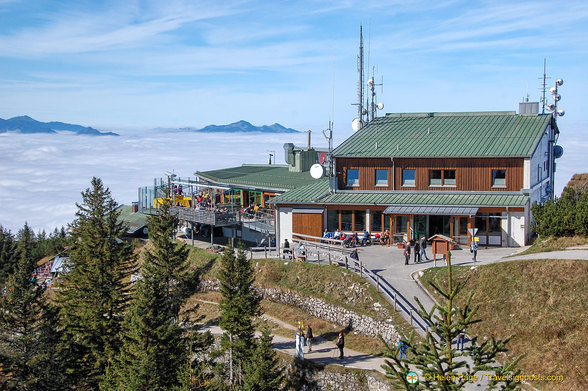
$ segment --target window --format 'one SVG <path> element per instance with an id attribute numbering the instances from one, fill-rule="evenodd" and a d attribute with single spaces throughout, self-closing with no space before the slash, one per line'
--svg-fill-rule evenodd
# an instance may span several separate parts
<path id="1" fill-rule="evenodd" d="M 455 170 L 444 170 L 444 174 L 443 183 L 444 186 L 455 186 L 456 184 L 456 179 Z"/>
<path id="2" fill-rule="evenodd" d="M 402 179 L 402 186 L 415 186 L 415 170 L 413 169 L 405 169 L 403 170 Z"/>
<path id="3" fill-rule="evenodd" d="M 429 185 L 432 186 L 442 186 L 442 171 L 440 170 L 430 170 L 429 173 L 429 180 L 430 178 Z"/>
<path id="4" fill-rule="evenodd" d="M 382 227 L 382 223 L 383 213 L 380 211 L 372 211 L 370 216 L 371 224 L 371 232 L 381 232 L 383 231 Z"/>
<path id="5" fill-rule="evenodd" d="M 506 170 L 492 170 L 492 186 L 495 187 L 506 187 Z"/>
<path id="6" fill-rule="evenodd" d="M 351 169 L 347 170 L 347 186 L 359 186 L 359 170 L 357 169 Z"/>
<path id="7" fill-rule="evenodd" d="M 429 186 L 456 186 L 456 179 L 455 170 L 429 170 Z"/>
<path id="8" fill-rule="evenodd" d="M 384 169 L 376 169 L 376 181 L 375 185 L 378 186 L 388 186 L 388 170 Z"/>
<path id="9" fill-rule="evenodd" d="M 486 213 L 478 213 L 475 217 L 475 228 L 479 228 L 478 229 L 476 236 L 486 236 L 487 232 L 487 218 L 488 214 Z"/>
<path id="10" fill-rule="evenodd" d="M 498 236 L 496 235 L 501 235 L 502 231 L 501 224 L 501 213 L 489 213 L 489 230 L 488 234 Z"/>
<path id="11" fill-rule="evenodd" d="M 339 213 L 341 213 L 341 230 L 344 231 L 352 231 L 352 215 L 353 211 L 349 210 L 343 210 Z"/>
<path id="12" fill-rule="evenodd" d="M 354 211 L 354 224 L 353 231 L 359 231 L 361 232 L 365 230 L 365 220 L 366 212 L 364 211 L 363 211 L 358 210 Z"/>
<path id="13" fill-rule="evenodd" d="M 396 224 L 394 233 L 404 233 L 406 232 L 407 224 L 407 216 L 397 216 L 395 222 Z"/>
<path id="14" fill-rule="evenodd" d="M 329 232 L 333 232 L 339 229 L 339 211 L 337 210 L 327 210 L 327 228 Z"/>

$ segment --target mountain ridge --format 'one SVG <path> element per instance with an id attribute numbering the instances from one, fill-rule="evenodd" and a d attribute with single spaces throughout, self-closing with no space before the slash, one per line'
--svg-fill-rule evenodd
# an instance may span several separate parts
<path id="1" fill-rule="evenodd" d="M 265 133 L 300 133 L 300 131 L 291 128 L 287 128 L 280 124 L 276 123 L 269 125 L 256 126 L 244 120 L 225 125 L 209 125 L 199 129 L 188 127 L 180 128 L 180 130 L 187 131 L 207 133 L 214 133 L 218 132 L 227 133 L 245 132 L 248 133 L 258 132 Z"/>
<path id="2" fill-rule="evenodd" d="M 112 132 L 102 132 L 91 127 L 86 127 L 79 125 L 72 124 L 54 121 L 48 122 L 40 122 L 26 115 L 5 119 L 0 118 L 0 133 L 15 132 L 23 134 L 35 134 L 39 133 L 48 134 L 55 134 L 59 131 L 65 131 L 72 132 L 77 135 L 104 136 L 120 136 L 116 133 Z"/>

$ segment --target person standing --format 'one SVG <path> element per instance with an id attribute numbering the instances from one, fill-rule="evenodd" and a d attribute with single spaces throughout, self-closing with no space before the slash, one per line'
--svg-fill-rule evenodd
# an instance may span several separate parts
<path id="1" fill-rule="evenodd" d="M 307 343 L 309 350 L 307 351 L 311 352 L 312 351 L 312 347 L 313 333 L 312 329 L 310 325 L 309 324 L 307 328 L 306 341 L 306 345 Z"/>
<path id="2" fill-rule="evenodd" d="M 429 260 L 429 259 L 426 253 L 426 249 L 427 243 L 426 238 L 424 235 L 421 239 L 420 244 L 420 255 L 419 259 L 422 260 L 423 256 L 428 262 Z"/>
<path id="3" fill-rule="evenodd" d="M 475 239 L 478 237 L 473 237 L 472 239 L 470 251 L 473 253 L 473 257 L 472 259 L 475 263 L 477 259 L 478 243 Z"/>
<path id="4" fill-rule="evenodd" d="M 283 249 L 283 258 L 284 260 L 287 253 L 289 257 L 289 259 L 292 259 L 292 251 L 290 248 L 290 244 L 287 238 L 286 238 L 284 242 Z"/>
<path id="5" fill-rule="evenodd" d="M 420 244 L 418 240 L 415 240 L 414 251 L 414 263 L 420 263 L 421 259 L 420 250 Z"/>
<path id="6" fill-rule="evenodd" d="M 304 353 L 305 337 L 304 333 L 301 328 L 298 328 L 295 335 L 296 347 L 295 346 L 296 356 L 297 358 L 302 361 L 304 360 Z"/>
<path id="7" fill-rule="evenodd" d="M 464 332 L 460 332 L 457 337 L 457 348 L 458 350 L 463 351 L 465 335 Z"/>
<path id="8" fill-rule="evenodd" d="M 339 359 L 343 359 L 344 357 L 344 337 L 343 332 L 340 332 L 337 340 L 336 345 L 340 352 Z"/>
<path id="9" fill-rule="evenodd" d="M 407 241 L 405 244 L 404 251 L 405 261 L 405 265 L 407 265 L 409 264 L 410 256 L 411 251 L 410 242 Z"/>

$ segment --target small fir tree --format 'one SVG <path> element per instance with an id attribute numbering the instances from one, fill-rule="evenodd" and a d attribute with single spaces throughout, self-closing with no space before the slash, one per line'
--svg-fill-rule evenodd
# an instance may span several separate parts
<path id="1" fill-rule="evenodd" d="M 11 274 L 13 274 L 17 261 L 16 253 L 17 243 L 12 233 L 8 230 L 0 226 L 0 288 L 2 288 Z"/>
<path id="2" fill-rule="evenodd" d="M 42 287 L 36 284 L 33 274 L 36 267 L 36 263 L 33 257 L 34 247 L 34 234 L 25 223 L 24 229 L 19 233 L 18 259 L 14 273 L 8 279 L 5 293 L 0 298 L 0 373 L 5 382 L 3 389 L 16 390 L 58 390 L 62 388 L 60 381 L 59 359 L 56 348 L 58 336 L 55 326 L 55 311 L 47 305 Z"/>
<path id="3" fill-rule="evenodd" d="M 269 328 L 263 327 L 261 336 L 256 344 L 251 360 L 246 363 L 244 369 L 244 379 L 243 390 L 248 391 L 275 391 L 283 389 L 284 377 L 284 370 L 280 365 L 279 360 L 272 346 L 272 338 Z"/>
<path id="4" fill-rule="evenodd" d="M 149 219 L 150 245 L 145 251 L 144 263 L 141 268 L 141 279 L 137 281 L 135 298 L 126 316 L 123 329 L 124 335 L 124 342 L 121 350 L 112 366 L 108 368 L 106 379 L 102 387 L 105 390 L 170 390 L 182 382 L 181 371 L 186 362 L 190 362 L 194 359 L 188 356 L 190 346 L 202 349 L 202 342 L 206 337 L 194 332 L 184 333 L 183 326 L 179 319 L 179 308 L 184 304 L 186 296 L 193 292 L 181 292 L 187 278 L 188 262 L 188 251 L 185 245 L 175 243 L 174 236 L 179 220 L 171 213 L 168 202 L 162 207 L 157 215 Z"/>
<path id="5" fill-rule="evenodd" d="M 227 383 L 230 389 L 241 386 L 243 382 L 243 363 L 250 360 L 254 345 L 254 330 L 253 319 L 260 314 L 259 299 L 254 289 L 254 274 L 250 262 L 245 255 L 243 245 L 240 245 L 236 255 L 230 242 L 223 254 L 221 262 L 221 269 L 219 274 L 221 299 L 219 306 L 221 311 L 220 326 L 224 332 L 221 338 L 221 352 L 226 353 L 228 357 L 225 364 L 221 364 L 220 369 L 226 376 Z M 220 380 L 225 378 L 221 375 Z"/>
<path id="6" fill-rule="evenodd" d="M 448 251 L 447 258 L 448 287 L 444 289 L 431 282 L 431 286 L 442 295 L 446 302 L 440 305 L 434 305 L 431 311 L 426 311 L 416 296 L 415 299 L 420 308 L 420 313 L 430 326 L 427 331 L 425 341 L 421 343 L 414 343 L 414 331 L 406 338 L 402 338 L 400 342 L 406 346 L 409 352 L 408 357 L 402 360 L 400 354 L 401 344 L 393 348 L 383 341 L 386 347 L 386 363 L 383 367 L 394 385 L 409 390 L 426 389 L 445 390 L 460 390 L 475 376 L 482 377 L 481 372 L 493 372 L 495 377 L 490 379 L 508 379 L 505 381 L 489 380 L 489 390 L 499 385 L 503 391 L 520 389 L 520 384 L 515 381 L 520 372 L 516 365 L 524 356 L 520 356 L 513 361 L 499 365 L 496 361 L 497 356 L 508 351 L 506 345 L 513 335 L 504 340 L 490 339 L 478 345 L 477 337 L 471 338 L 471 346 L 460 352 L 453 348 L 452 343 L 460 333 L 466 334 L 472 325 L 482 321 L 476 318 L 477 308 L 471 307 L 472 293 L 463 307 L 458 307 L 455 303 L 455 297 L 463 290 L 464 283 L 454 283 L 451 262 L 451 253 Z M 419 374 L 419 382 L 415 384 L 409 382 L 407 375 L 416 369 Z"/>
<path id="7" fill-rule="evenodd" d="M 105 187 L 100 179 L 93 178 L 89 189 L 82 192 L 82 203 L 77 205 L 76 218 L 70 227 L 71 237 L 70 258 L 66 266 L 68 270 L 63 276 L 63 282 L 57 292 L 57 299 L 60 309 L 61 324 L 64 332 L 64 354 L 69 359 L 67 373 L 73 387 L 97 389 L 108 364 L 119 350 L 121 344 L 120 333 L 123 317 L 128 305 L 130 276 L 136 266 L 131 246 L 120 239 L 126 231 L 126 226 L 118 221 L 119 213 L 117 204 L 111 197 L 109 189 Z"/>

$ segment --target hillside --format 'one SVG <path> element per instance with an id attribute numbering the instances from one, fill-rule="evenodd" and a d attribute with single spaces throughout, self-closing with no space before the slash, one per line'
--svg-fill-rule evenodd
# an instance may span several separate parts
<path id="1" fill-rule="evenodd" d="M 25 134 L 33 134 L 37 133 L 54 134 L 60 131 L 66 131 L 78 135 L 103 136 L 118 136 L 118 134 L 111 132 L 101 132 L 91 127 L 86 127 L 79 125 L 71 124 L 60 122 L 40 122 L 28 116 L 20 116 L 5 120 L 0 118 L 0 133 L 13 132 Z"/>
<path id="2" fill-rule="evenodd" d="M 191 128 L 181 128 L 182 131 L 190 131 L 208 133 L 213 133 L 217 132 L 230 133 L 242 132 L 251 133 L 299 133 L 299 131 L 291 128 L 287 128 L 277 123 L 270 125 L 255 126 L 248 122 L 243 120 L 237 122 L 225 125 L 209 125 L 201 129 Z"/>
<path id="3" fill-rule="evenodd" d="M 588 311 L 587 291 L 588 283 L 588 262 L 567 260 L 526 260 L 485 265 L 473 269 L 469 267 L 454 267 L 456 280 L 466 281 L 465 292 L 474 291 L 473 304 L 479 306 L 478 317 L 484 321 L 475 325 L 470 334 L 488 338 L 492 333 L 503 339 L 512 334 L 516 334 L 509 344 L 509 359 L 523 353 L 527 355 L 520 363 L 523 374 L 549 375 L 564 375 L 564 381 L 536 383 L 532 384 L 541 390 L 588 390 Z M 446 268 L 427 269 L 420 281 L 431 290 L 428 281 L 434 281 L 446 287 Z M 457 300 L 463 305 L 468 294 L 464 294 Z"/>

